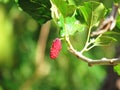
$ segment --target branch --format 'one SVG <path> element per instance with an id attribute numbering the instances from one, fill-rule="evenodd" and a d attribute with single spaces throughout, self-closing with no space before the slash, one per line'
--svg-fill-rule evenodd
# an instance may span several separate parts
<path id="1" fill-rule="evenodd" d="M 68 48 L 69 52 L 70 52 L 79 58 L 83 61 L 88 63 L 89 66 L 96 65 L 113 65 L 120 64 L 120 57 L 118 58 L 114 58 L 110 59 L 104 58 L 96 60 L 91 59 L 85 56 L 80 52 L 76 51 L 72 46 L 69 40 L 69 37 L 66 37 L 66 39 L 69 49 Z"/>

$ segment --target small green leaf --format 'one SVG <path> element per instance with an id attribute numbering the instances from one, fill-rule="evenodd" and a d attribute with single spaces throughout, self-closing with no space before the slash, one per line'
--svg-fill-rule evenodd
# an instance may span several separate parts
<path id="1" fill-rule="evenodd" d="M 74 5 L 70 5 L 64 0 L 51 0 L 53 4 L 57 7 L 57 9 L 64 17 L 71 16 L 72 16 L 76 9 L 76 6 Z"/>
<path id="2" fill-rule="evenodd" d="M 105 33 L 104 34 L 104 35 L 115 36 L 120 36 L 120 33 L 113 31 L 109 31 Z"/>
<path id="3" fill-rule="evenodd" d="M 18 0 L 17 2 L 22 9 L 30 15 L 37 21 L 41 24 L 42 24 L 51 19 L 51 10 L 50 12 L 51 5 L 49 0 L 44 0 L 46 1 L 42 0 Z"/>
<path id="4" fill-rule="evenodd" d="M 104 17 L 105 13 L 106 13 L 106 9 L 102 3 L 97 2 L 93 1 L 88 1 L 90 2 L 85 2 L 83 6 L 79 6 L 79 12 L 81 16 L 79 17 L 84 18 L 85 21 L 88 26 L 93 26 L 97 23 L 98 23 L 99 20 Z"/>
<path id="5" fill-rule="evenodd" d="M 58 23 L 61 28 L 60 33 L 60 34 L 62 37 L 66 35 L 66 34 L 69 35 L 73 35 L 76 31 L 80 31 L 80 32 L 84 30 L 86 27 L 87 26 L 83 25 L 73 16 L 74 17 L 67 17 L 65 18 L 61 17 L 59 22 Z"/>
<path id="6" fill-rule="evenodd" d="M 120 39 L 119 40 L 120 34 L 120 33 L 114 31 L 110 31 L 105 33 L 101 36 L 96 38 L 96 39 L 94 44 L 98 46 L 103 45 L 107 45 L 113 43 L 119 43 Z"/>
<path id="7" fill-rule="evenodd" d="M 100 37 L 96 39 L 94 44 L 97 46 L 109 45 L 110 44 L 117 41 L 115 38 L 108 36 L 103 35 L 103 36 Z"/>
<path id="8" fill-rule="evenodd" d="M 117 72 L 118 75 L 120 75 L 120 64 L 119 64 L 115 66 L 114 67 L 114 71 Z"/>
<path id="9" fill-rule="evenodd" d="M 116 43 L 120 44 L 120 34 L 119 29 L 117 32 L 113 31 L 106 32 L 104 35 L 106 35 L 115 39 L 116 39 L 117 42 Z"/>

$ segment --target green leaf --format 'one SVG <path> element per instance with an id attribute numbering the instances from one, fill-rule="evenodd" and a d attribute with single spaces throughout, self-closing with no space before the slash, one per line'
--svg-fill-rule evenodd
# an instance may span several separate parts
<path id="1" fill-rule="evenodd" d="M 109 45 L 110 44 L 117 41 L 115 38 L 108 36 L 102 35 L 104 36 L 99 37 L 96 39 L 94 44 L 97 46 Z"/>
<path id="2" fill-rule="evenodd" d="M 86 27 L 86 26 L 81 24 L 79 21 L 79 20 L 76 19 L 75 16 L 71 16 L 73 17 L 69 17 L 63 18 L 65 17 L 60 17 L 60 21 L 58 23 L 61 28 L 60 33 L 60 34 L 63 38 L 66 34 L 69 35 L 73 35 L 76 31 L 80 31 L 80 32 L 84 30 Z"/>
<path id="3" fill-rule="evenodd" d="M 89 26 L 93 26 L 98 23 L 99 20 L 104 17 L 105 13 L 106 13 L 106 9 L 102 3 L 97 2 L 93 1 L 88 1 L 90 2 L 86 2 L 82 5 L 84 6 L 79 6 L 79 12 L 81 16 L 79 17 L 84 18 L 85 23 Z"/>
<path id="4" fill-rule="evenodd" d="M 117 42 L 116 43 L 120 44 L 120 32 L 118 31 L 119 32 L 112 31 L 108 31 L 110 32 L 107 32 L 103 35 L 106 35 L 115 39 L 116 39 Z"/>
<path id="5" fill-rule="evenodd" d="M 103 34 L 105 35 L 109 35 L 114 36 L 119 35 L 120 37 L 120 33 L 113 31 L 109 31 Z"/>
<path id="6" fill-rule="evenodd" d="M 49 0 L 18 0 L 17 2 L 22 9 L 30 15 L 37 21 L 41 24 L 42 24 L 51 19 L 51 10 L 50 12 L 51 5 Z"/>
<path id="7" fill-rule="evenodd" d="M 115 66 L 114 67 L 114 71 L 117 72 L 118 75 L 120 75 L 120 64 L 119 64 Z"/>
<path id="8" fill-rule="evenodd" d="M 116 24 L 119 29 L 120 29 L 120 16 L 118 16 L 116 20 Z"/>
<path id="9" fill-rule="evenodd" d="M 70 16 L 72 16 L 75 11 L 76 8 L 75 5 L 70 5 L 64 0 L 51 0 L 52 2 L 52 4 L 54 4 L 59 12 L 65 17 Z"/>

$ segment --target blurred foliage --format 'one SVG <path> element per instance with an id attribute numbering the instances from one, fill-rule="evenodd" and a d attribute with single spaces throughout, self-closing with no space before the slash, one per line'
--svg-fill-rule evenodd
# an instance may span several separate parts
<path id="1" fill-rule="evenodd" d="M 27 14 L 19 9 L 17 5 L 14 1 L 15 0 L 0 0 L 0 90 L 19 90 L 21 87 L 25 82 L 27 80 L 32 76 L 35 70 L 36 66 L 35 67 L 36 48 L 38 41 L 40 29 L 41 26 L 33 19 Z M 51 45 L 52 40 L 57 37 L 58 37 L 59 32 L 56 27 L 55 23 L 51 23 L 51 28 L 47 42 L 46 52 L 45 55 L 45 60 L 50 66 L 51 67 L 49 73 L 45 78 L 39 79 L 31 86 L 31 90 L 97 90 L 102 86 L 106 73 L 105 67 L 101 66 L 87 67 L 89 66 L 85 63 L 80 61 L 74 56 L 67 52 L 67 47 L 64 41 L 63 43 L 63 47 L 61 52 L 58 58 L 54 61 L 50 60 L 49 55 L 49 49 Z M 87 57 L 88 56 L 95 59 L 100 58 L 104 56 L 109 57 L 113 57 L 115 51 L 114 50 L 114 45 L 112 46 L 113 45 L 106 47 L 100 47 L 102 48 L 97 47 L 90 51 L 90 53 L 87 53 Z M 74 37 L 71 36 L 71 41 L 74 47 L 78 49 L 78 50 L 82 48 L 84 44 L 85 39 L 84 41 L 86 31 L 80 33 L 76 33 L 76 36 Z M 98 0 L 103 2 L 106 6 L 106 7 L 110 7 L 113 1 L 105 0 Z M 72 4 L 73 2 L 78 4 L 80 3 L 76 3 L 80 0 L 70 0 Z M 82 41 L 78 38 L 82 38 L 83 41 Z M 23 2 L 26 0 L 19 0 Z M 30 7 L 28 6 L 27 10 Z M 81 0 L 82 2 L 85 0 Z M 43 12 L 46 13 L 47 11 Z M 45 70 L 45 68 L 42 69 Z"/>

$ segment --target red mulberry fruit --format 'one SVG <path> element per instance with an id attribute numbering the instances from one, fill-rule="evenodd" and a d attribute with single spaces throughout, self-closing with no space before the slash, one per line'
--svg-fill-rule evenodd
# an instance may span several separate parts
<path id="1" fill-rule="evenodd" d="M 57 58 L 62 47 L 61 40 L 58 38 L 56 38 L 52 43 L 52 45 L 50 51 L 50 58 L 53 59 Z"/>

